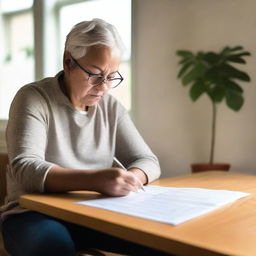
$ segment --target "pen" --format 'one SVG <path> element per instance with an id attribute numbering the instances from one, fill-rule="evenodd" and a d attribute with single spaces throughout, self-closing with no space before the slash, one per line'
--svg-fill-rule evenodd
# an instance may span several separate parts
<path id="1" fill-rule="evenodd" d="M 142 184 L 141 188 L 145 193 L 146 191 L 143 185 Z"/>
<path id="2" fill-rule="evenodd" d="M 146 192 L 142 183 L 140 179 L 136 176 L 135 176 L 138 182 L 140 183 L 141 187 L 140 188 L 145 192 Z"/>
<path id="3" fill-rule="evenodd" d="M 127 170 L 124 166 L 118 159 L 114 157 L 114 162 L 120 166 L 122 168 L 127 171 Z M 146 192 L 142 183 L 140 179 L 135 175 L 135 177 L 140 184 L 142 186 L 140 188 L 145 192 Z"/>

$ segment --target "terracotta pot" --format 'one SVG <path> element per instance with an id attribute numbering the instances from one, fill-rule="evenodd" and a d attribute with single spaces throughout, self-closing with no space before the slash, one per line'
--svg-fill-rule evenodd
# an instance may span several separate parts
<path id="1" fill-rule="evenodd" d="M 230 164 L 224 163 L 216 163 L 212 164 L 206 163 L 194 163 L 196 164 L 191 164 L 192 173 L 202 172 L 205 171 L 212 171 L 216 170 L 221 171 L 228 171 L 230 168 Z"/>

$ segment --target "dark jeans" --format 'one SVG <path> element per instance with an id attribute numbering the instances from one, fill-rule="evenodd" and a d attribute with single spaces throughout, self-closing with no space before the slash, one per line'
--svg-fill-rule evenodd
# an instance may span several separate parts
<path id="1" fill-rule="evenodd" d="M 3 230 L 3 238 L 6 250 L 13 256 L 75 256 L 78 251 L 84 251 L 89 248 L 96 248 L 112 252 L 130 254 L 128 255 L 149 256 L 167 256 L 168 254 L 129 242 L 97 231 L 59 220 L 50 217 L 36 212 L 27 212 L 21 214 L 13 215 L 6 219 L 2 226 Z"/>

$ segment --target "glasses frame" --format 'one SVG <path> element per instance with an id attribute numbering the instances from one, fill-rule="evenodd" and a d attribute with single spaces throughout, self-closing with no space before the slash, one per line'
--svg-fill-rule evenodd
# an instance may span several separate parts
<path id="1" fill-rule="evenodd" d="M 118 78 L 108 78 L 104 76 L 99 74 L 95 74 L 87 70 L 80 65 L 77 60 L 72 57 L 71 57 L 72 59 L 79 68 L 88 75 L 88 84 L 93 87 L 96 86 L 101 85 L 103 83 L 107 84 L 108 86 L 107 82 L 110 81 L 110 83 L 109 87 L 112 88 L 112 89 L 117 87 L 124 79 L 121 74 L 120 74 L 118 70 L 117 72 L 120 77 Z M 97 77 L 101 79 L 101 81 L 97 84 L 90 84 L 89 81 L 90 77 Z M 116 81 L 114 80 L 119 80 L 119 83 L 117 85 L 113 86 L 111 84 L 112 81 Z"/>

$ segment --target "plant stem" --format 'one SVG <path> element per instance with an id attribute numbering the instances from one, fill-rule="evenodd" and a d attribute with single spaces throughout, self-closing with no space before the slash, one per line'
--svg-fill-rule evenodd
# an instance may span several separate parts
<path id="1" fill-rule="evenodd" d="M 217 110 L 216 103 L 214 102 L 212 102 L 212 120 L 211 137 L 211 142 L 210 146 L 211 144 L 210 155 L 210 164 L 213 164 L 214 160 L 215 143 L 216 131 L 216 114 Z"/>

